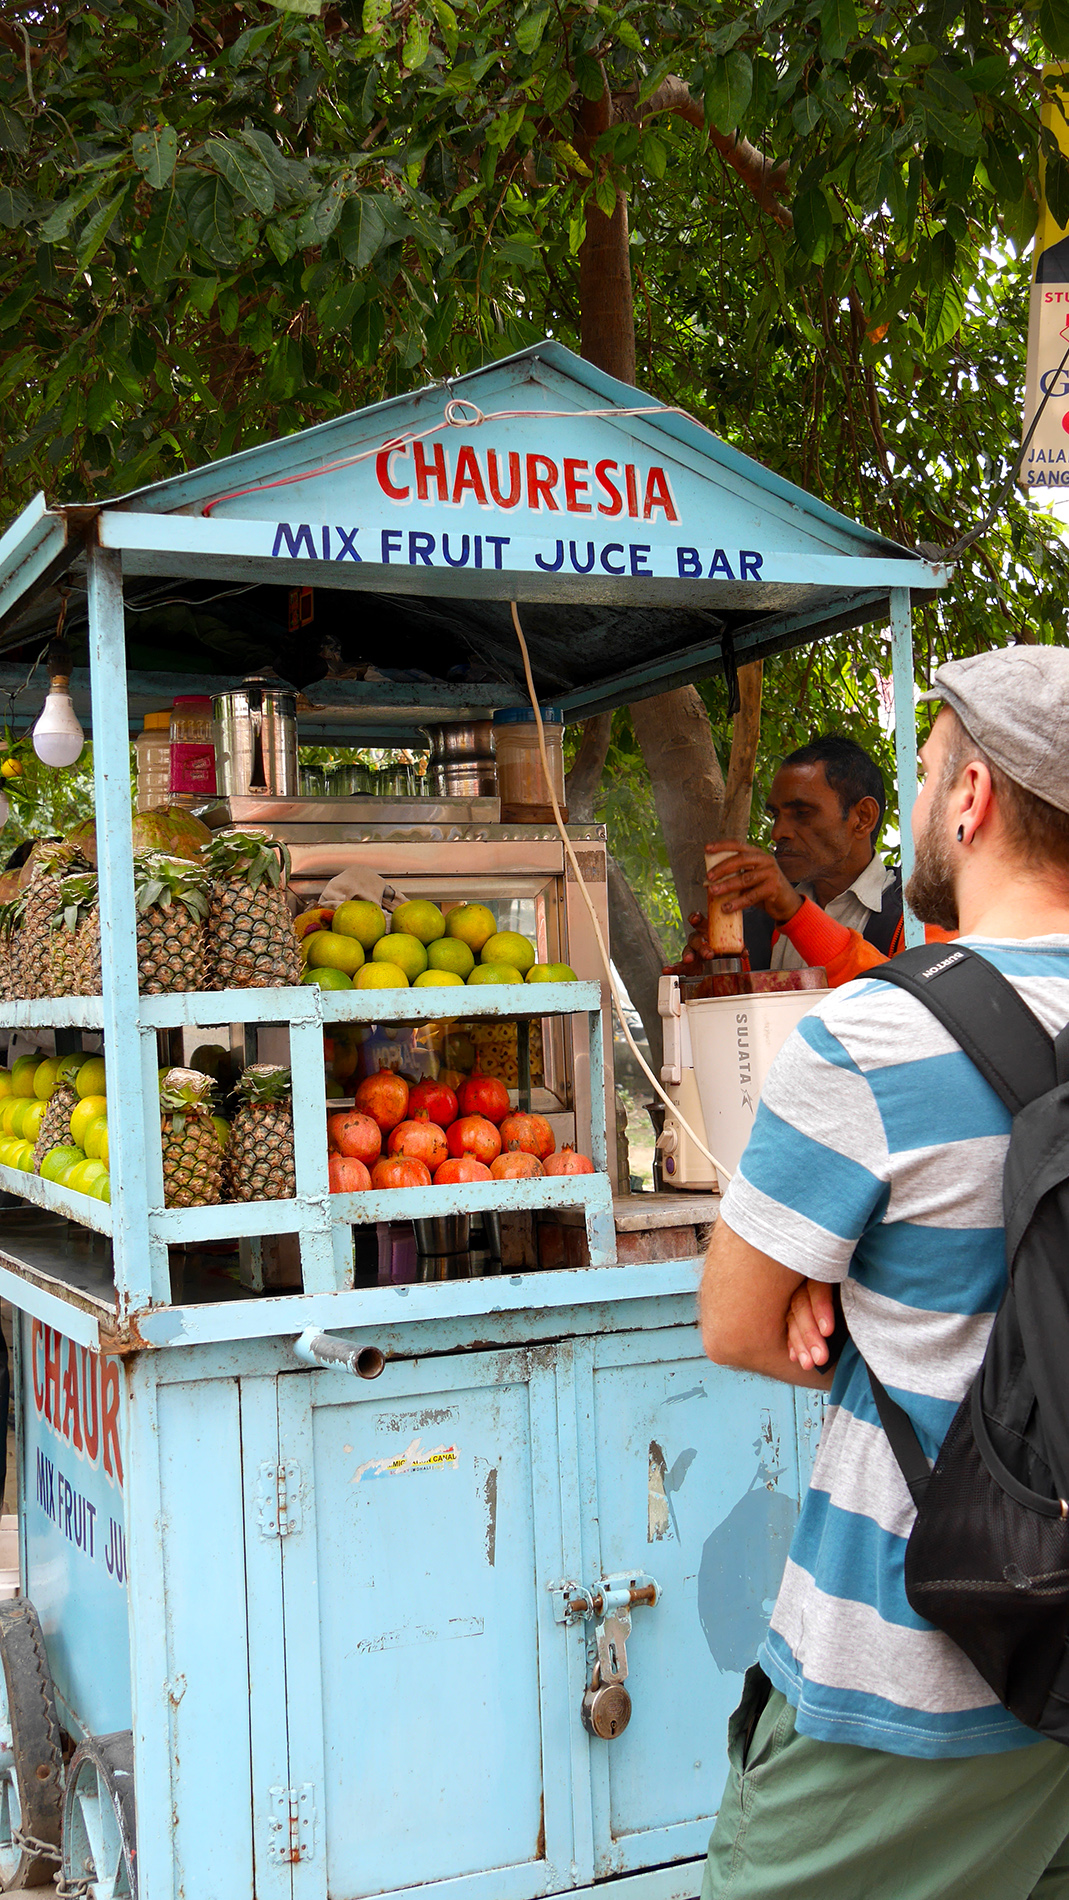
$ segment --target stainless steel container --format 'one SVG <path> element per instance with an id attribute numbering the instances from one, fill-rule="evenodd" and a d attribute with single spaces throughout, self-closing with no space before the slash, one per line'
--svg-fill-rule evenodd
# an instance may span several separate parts
<path id="1" fill-rule="evenodd" d="M 218 786 L 221 796 L 298 795 L 296 691 L 284 682 L 268 678 L 247 678 L 239 689 L 216 696 L 213 705 Z"/>
<path id="2" fill-rule="evenodd" d="M 430 741 L 430 758 L 432 763 L 453 760 L 491 760 L 494 752 L 493 720 L 458 722 L 425 728 Z"/>
<path id="3" fill-rule="evenodd" d="M 497 797 L 497 779 L 494 758 L 488 757 L 466 760 L 456 759 L 445 761 L 431 762 L 428 769 L 433 794 L 445 798 L 472 798 Z"/>
<path id="4" fill-rule="evenodd" d="M 470 1217 L 466 1215 L 452 1215 L 413 1220 L 417 1250 L 420 1255 L 440 1255 L 460 1253 L 469 1247 Z"/>

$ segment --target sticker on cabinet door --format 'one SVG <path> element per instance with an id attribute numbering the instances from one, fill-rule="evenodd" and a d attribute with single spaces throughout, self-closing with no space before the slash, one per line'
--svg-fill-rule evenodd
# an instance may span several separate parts
<path id="1" fill-rule="evenodd" d="M 358 1467 L 350 1482 L 356 1484 L 369 1480 L 421 1471 L 456 1469 L 459 1463 L 459 1451 L 457 1445 L 445 1445 L 424 1449 L 420 1438 L 416 1437 L 404 1452 L 391 1458 L 370 1459 Z"/>

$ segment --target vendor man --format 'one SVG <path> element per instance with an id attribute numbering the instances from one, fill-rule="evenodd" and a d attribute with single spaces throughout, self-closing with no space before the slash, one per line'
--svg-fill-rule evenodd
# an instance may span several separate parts
<path id="1" fill-rule="evenodd" d="M 902 949 L 902 871 L 888 866 L 875 850 L 887 800 L 879 766 L 859 744 L 844 736 L 829 733 L 788 755 L 775 775 L 766 806 L 772 819 L 772 852 L 735 840 L 719 840 L 712 848 L 736 854 L 717 866 L 709 882 L 710 895 L 727 899 L 725 910 L 743 909 L 746 944 L 753 969 L 794 969 L 810 965 L 823 965 L 835 987 Z M 702 936 L 705 920 L 696 915 L 690 920 L 697 930 L 684 955 L 685 968 L 707 953 Z"/>

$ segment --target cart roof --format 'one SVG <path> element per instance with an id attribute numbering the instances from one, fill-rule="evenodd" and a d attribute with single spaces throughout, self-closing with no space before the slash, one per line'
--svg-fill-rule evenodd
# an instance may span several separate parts
<path id="1" fill-rule="evenodd" d="M 123 552 L 132 714 L 197 680 L 210 691 L 268 664 L 302 688 L 302 734 L 395 736 L 426 719 L 467 717 L 526 699 L 508 603 L 518 599 L 539 694 L 574 719 L 711 674 L 726 658 L 740 662 L 887 616 L 890 590 L 941 588 L 948 570 L 852 521 L 725 443 L 690 416 L 608 376 L 552 340 L 452 381 L 424 388 L 114 499 L 51 510 L 39 496 L 0 541 L 0 650 L 10 651 L 47 631 L 56 611 L 56 582 L 83 566 L 86 535 Z M 78 626 L 75 592 L 67 628 Z"/>

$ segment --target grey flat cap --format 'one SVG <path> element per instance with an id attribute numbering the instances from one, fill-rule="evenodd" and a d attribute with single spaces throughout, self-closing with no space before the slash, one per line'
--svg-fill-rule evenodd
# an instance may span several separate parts
<path id="1" fill-rule="evenodd" d="M 942 700 L 955 711 L 969 734 L 1010 779 L 1062 811 L 1069 812 L 1069 648 L 1016 645 L 945 663 L 935 674 L 933 689 L 919 697 L 923 700 Z"/>

